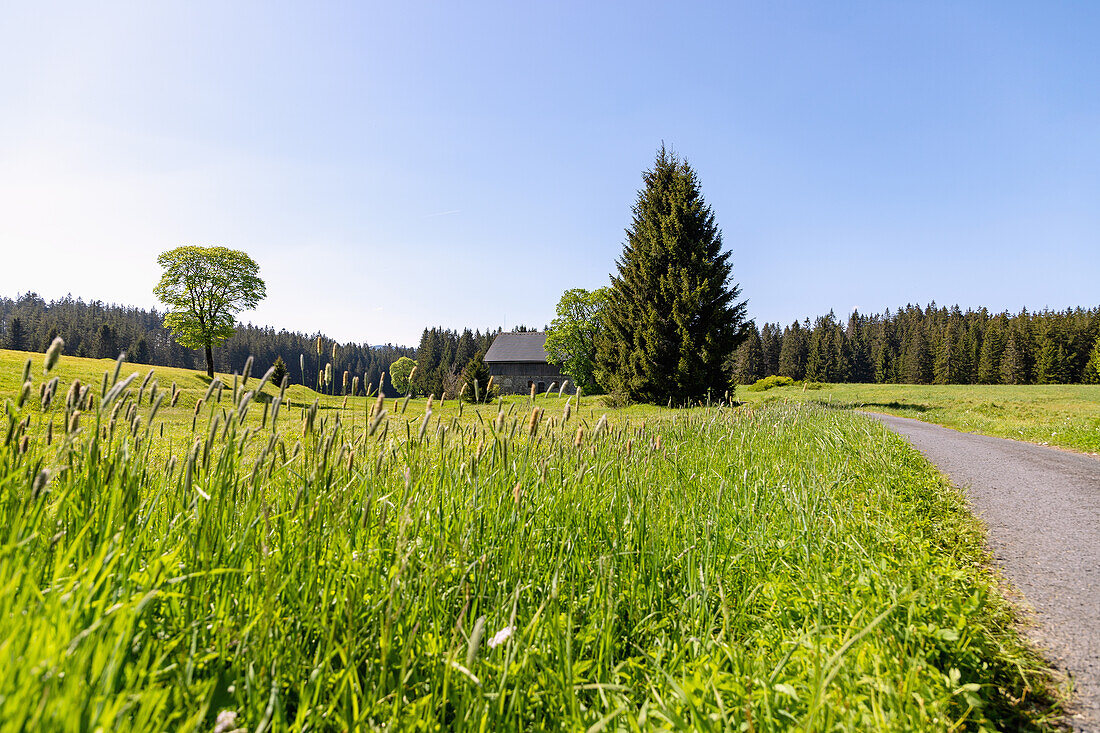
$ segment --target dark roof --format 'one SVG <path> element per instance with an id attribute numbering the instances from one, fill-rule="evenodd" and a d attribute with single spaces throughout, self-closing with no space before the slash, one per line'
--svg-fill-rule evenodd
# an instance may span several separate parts
<path id="1" fill-rule="evenodd" d="M 547 362 L 548 357 L 544 347 L 547 336 L 546 332 L 520 332 L 516 333 L 502 333 L 498 335 L 484 357 L 485 362 Z"/>

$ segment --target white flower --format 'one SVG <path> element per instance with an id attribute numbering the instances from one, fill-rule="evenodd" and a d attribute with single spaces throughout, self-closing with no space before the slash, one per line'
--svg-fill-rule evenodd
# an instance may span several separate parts
<path id="1" fill-rule="evenodd" d="M 507 626 L 495 633 L 488 642 L 489 648 L 495 648 L 506 641 L 513 633 L 516 627 L 512 626 Z"/>
<path id="2" fill-rule="evenodd" d="M 217 716 L 213 733 L 228 733 L 233 727 L 238 716 L 238 712 L 227 710 L 222 710 Z"/>

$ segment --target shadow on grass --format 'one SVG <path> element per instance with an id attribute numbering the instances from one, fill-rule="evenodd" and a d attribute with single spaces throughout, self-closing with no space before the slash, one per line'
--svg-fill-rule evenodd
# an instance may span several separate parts
<path id="1" fill-rule="evenodd" d="M 929 411 L 933 408 L 927 405 L 907 403 L 892 401 L 893 402 L 873 403 L 862 403 L 861 407 L 868 408 L 878 408 L 917 412 L 922 413 Z"/>
<path id="2" fill-rule="evenodd" d="M 935 409 L 929 405 L 906 403 L 896 401 L 890 402 L 859 402 L 828 400 L 814 400 L 813 403 L 822 407 L 841 410 L 856 410 L 867 409 L 874 411 L 875 409 L 904 411 L 922 413 Z"/>

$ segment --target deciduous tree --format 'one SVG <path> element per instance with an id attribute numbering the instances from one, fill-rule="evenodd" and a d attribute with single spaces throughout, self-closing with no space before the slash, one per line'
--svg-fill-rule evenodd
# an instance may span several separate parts
<path id="1" fill-rule="evenodd" d="M 222 247 L 184 246 L 162 253 L 157 261 L 165 270 L 153 293 L 170 308 L 164 319 L 164 325 L 171 330 L 177 342 L 188 348 L 204 349 L 208 376 L 214 376 L 212 348 L 222 344 L 233 335 L 237 312 L 255 307 L 266 295 L 265 283 L 259 276 L 259 266 L 246 253 Z"/>
<path id="2" fill-rule="evenodd" d="M 403 356 L 391 364 L 389 371 L 391 384 L 399 393 L 403 394 L 407 393 L 410 387 L 410 375 L 418 362 Z"/>
<path id="3" fill-rule="evenodd" d="M 555 316 L 550 325 L 545 345 L 550 361 L 560 365 L 564 373 L 587 394 L 594 394 L 600 390 L 596 380 L 596 345 L 603 332 L 603 312 L 609 296 L 609 289 L 605 287 L 590 291 L 580 288 L 565 290 L 558 303 Z"/>

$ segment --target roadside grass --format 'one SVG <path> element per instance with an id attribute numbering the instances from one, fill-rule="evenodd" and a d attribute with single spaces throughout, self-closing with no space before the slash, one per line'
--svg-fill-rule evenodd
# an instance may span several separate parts
<path id="1" fill-rule="evenodd" d="M 353 410 L 331 397 L 274 411 L 285 395 L 252 402 L 244 389 L 203 405 L 190 425 L 204 380 L 186 384 L 192 407 L 136 406 L 141 377 L 102 400 L 99 379 L 84 375 L 96 403 L 76 420 L 65 419 L 66 383 L 46 414 L 36 404 L 43 363 L 35 357 L 31 403 L 18 410 L 10 400 L 0 456 L 0 729 L 211 730 L 219 713 L 249 730 L 511 729 L 1049 729 L 1060 711 L 1044 667 L 1013 630 L 1013 614 L 984 563 L 981 529 L 957 493 L 904 441 L 867 418 L 810 405 L 604 411 L 593 403 L 566 417 L 561 399 L 543 397 L 544 414 L 533 413 L 527 397 L 482 407 L 381 403 L 360 399 Z M 184 384 L 185 377 L 157 369 L 156 379 Z"/>
<path id="2" fill-rule="evenodd" d="M 813 402 L 908 417 L 960 430 L 1066 448 L 1089 453 L 1100 453 L 1100 385 L 922 385 L 878 384 L 825 384 L 815 390 L 804 390 L 798 385 L 771 389 L 765 392 L 752 392 L 740 387 L 736 390 L 738 398 L 753 404 L 781 401 Z"/>

